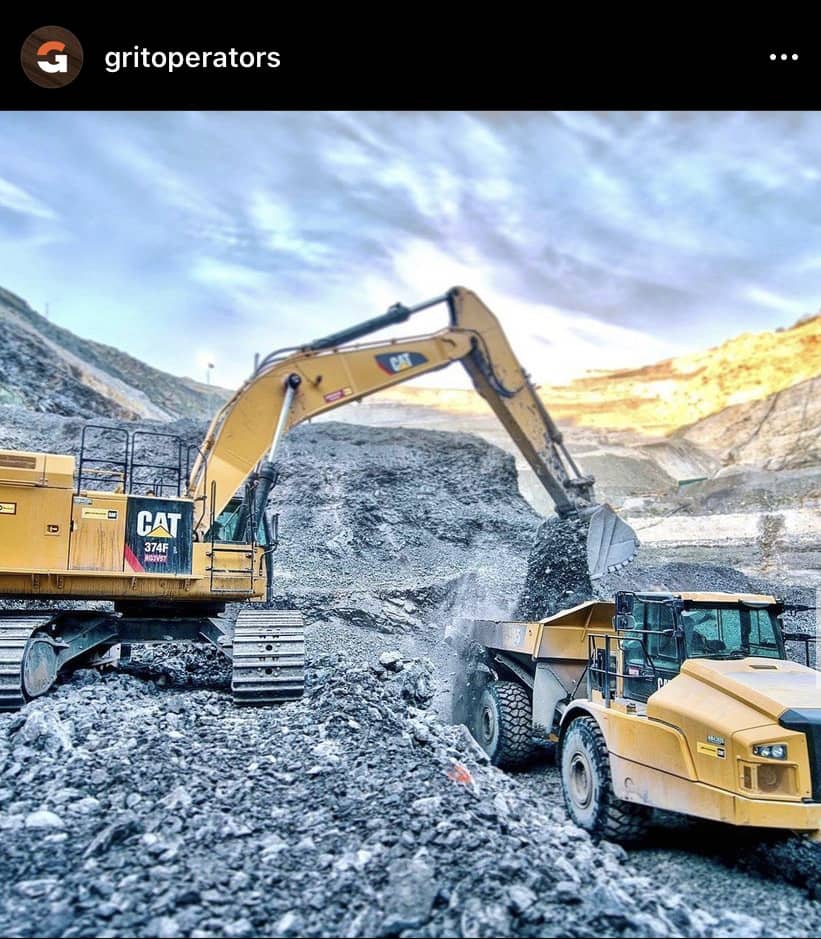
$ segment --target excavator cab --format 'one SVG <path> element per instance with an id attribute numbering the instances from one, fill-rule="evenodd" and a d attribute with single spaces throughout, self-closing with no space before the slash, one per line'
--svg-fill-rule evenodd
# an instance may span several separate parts
<path id="1" fill-rule="evenodd" d="M 206 533 L 206 540 L 224 543 L 245 543 L 247 539 L 245 529 L 239 530 L 243 512 L 243 499 L 235 496 L 215 519 L 212 525 Z"/>

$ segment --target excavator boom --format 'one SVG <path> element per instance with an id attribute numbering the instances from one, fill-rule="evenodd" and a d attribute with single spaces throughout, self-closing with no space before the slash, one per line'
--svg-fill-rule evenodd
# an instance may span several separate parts
<path id="1" fill-rule="evenodd" d="M 461 361 L 476 388 L 497 415 L 551 497 L 561 518 L 579 516 L 588 526 L 588 560 L 591 576 L 596 578 L 629 562 L 639 546 L 634 532 L 609 507 L 596 503 L 593 477 L 581 473 L 566 448 L 561 435 L 513 351 L 496 317 L 473 292 L 457 286 L 446 294 L 412 308 L 396 305 L 385 314 L 299 348 L 282 350 L 266 357 L 248 380 L 214 417 L 191 474 L 188 495 L 203 507 L 196 514 L 196 534 L 201 540 L 235 493 L 258 467 L 271 462 L 282 435 L 300 422 L 418 376 Z M 437 332 L 421 336 L 355 345 L 346 345 L 393 324 L 406 321 L 416 312 L 440 304 L 447 304 L 450 325 Z"/>

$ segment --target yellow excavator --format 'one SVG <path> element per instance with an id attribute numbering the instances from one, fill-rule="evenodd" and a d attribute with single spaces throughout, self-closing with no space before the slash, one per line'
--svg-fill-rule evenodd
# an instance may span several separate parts
<path id="1" fill-rule="evenodd" d="M 277 539 L 275 519 L 266 508 L 276 477 L 275 454 L 285 432 L 301 422 L 417 376 L 461 362 L 549 493 L 561 518 L 581 518 L 588 528 L 588 563 L 594 579 L 629 562 L 638 548 L 635 534 L 609 507 L 596 503 L 593 478 L 582 474 L 564 446 L 561 435 L 512 350 L 495 316 L 473 292 L 457 288 L 412 308 L 397 304 L 383 315 L 301 347 L 280 350 L 265 357 L 248 380 L 216 414 L 200 447 L 188 448 L 171 435 L 85 425 L 78 460 L 71 455 L 0 450 L 0 599 L 27 601 L 26 607 L 0 613 L 0 710 L 13 710 L 47 691 L 63 666 L 102 663 L 132 643 L 174 640 L 210 641 L 233 662 L 232 691 L 237 704 L 262 704 L 301 696 L 303 687 L 304 651 L 303 623 L 299 612 L 273 609 L 273 552 Z M 441 303 L 447 307 L 450 324 L 433 334 L 355 345 L 355 341 Z M 247 602 L 232 628 L 222 615 L 228 602 Z M 82 601 L 111 601 L 115 609 L 82 608 Z M 33 609 L 37 601 L 48 601 L 48 608 Z"/>

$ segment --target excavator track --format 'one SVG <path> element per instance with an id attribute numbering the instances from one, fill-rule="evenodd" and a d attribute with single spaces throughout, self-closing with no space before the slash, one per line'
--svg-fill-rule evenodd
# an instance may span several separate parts
<path id="1" fill-rule="evenodd" d="M 53 615 L 36 614 L 0 615 L 0 712 L 14 711 L 20 709 L 26 702 L 24 691 L 24 665 L 31 638 L 37 631 L 53 619 Z"/>
<path id="2" fill-rule="evenodd" d="M 301 698 L 304 688 L 304 622 L 301 612 L 287 610 L 247 609 L 239 613 L 234 632 L 232 656 L 233 662 L 232 691 L 234 702 L 239 705 L 265 705 Z"/>

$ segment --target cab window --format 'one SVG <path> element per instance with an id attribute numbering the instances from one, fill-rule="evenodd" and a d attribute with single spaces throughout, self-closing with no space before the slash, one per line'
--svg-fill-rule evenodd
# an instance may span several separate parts
<path id="1" fill-rule="evenodd" d="M 228 505 L 217 517 L 214 522 L 213 529 L 206 532 L 206 537 L 209 541 L 213 537 L 213 541 L 227 543 L 236 543 L 245 541 L 243 534 L 237 531 L 242 503 L 238 500 L 231 500 Z"/>
<path id="2" fill-rule="evenodd" d="M 679 655 L 677 643 L 674 633 L 675 622 L 672 609 L 666 605 L 656 603 L 646 605 L 645 628 L 654 633 L 662 633 L 669 630 L 672 635 L 647 635 L 647 642 L 648 651 L 656 664 L 663 665 L 667 668 L 673 667 L 678 668 L 679 662 Z"/>
<path id="3" fill-rule="evenodd" d="M 666 682 L 678 674 L 680 667 L 680 655 L 674 631 L 675 622 L 672 608 L 667 604 L 635 601 L 633 615 L 637 629 L 625 633 L 622 642 L 624 682 L 624 692 L 626 697 L 640 701 L 645 701 Z M 658 634 L 668 630 L 672 633 L 668 636 Z"/>
<path id="4" fill-rule="evenodd" d="M 768 609 L 755 609 L 738 606 L 717 607 L 696 607 L 682 611 L 681 618 L 687 656 L 709 658 L 740 658 L 748 656 L 781 657 L 773 612 Z"/>

